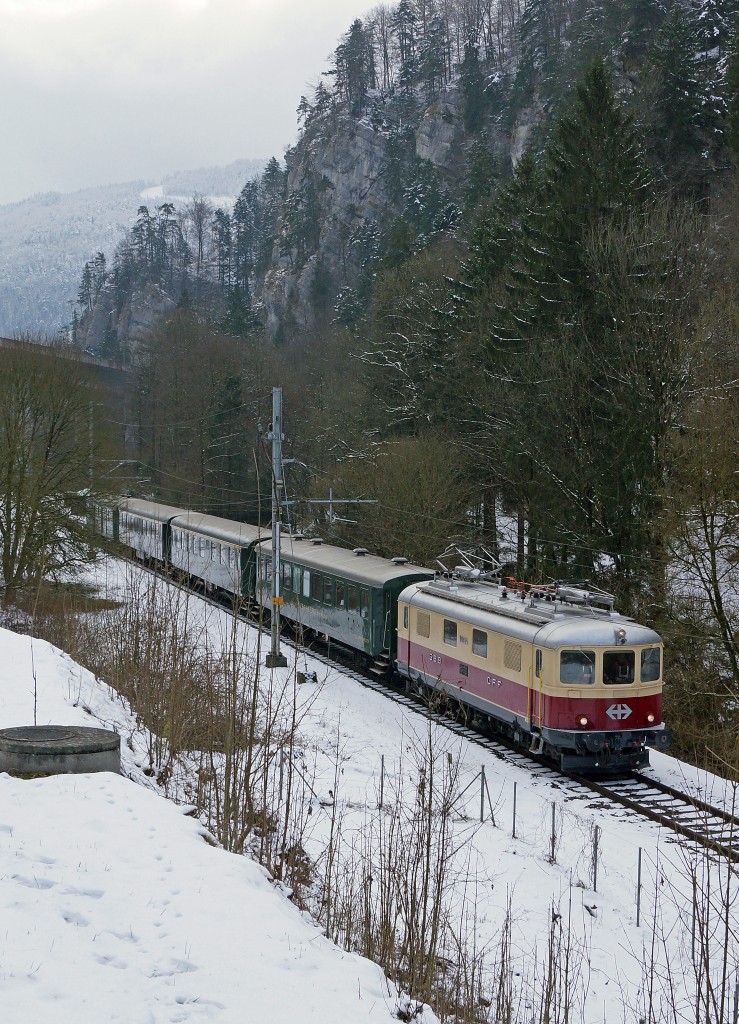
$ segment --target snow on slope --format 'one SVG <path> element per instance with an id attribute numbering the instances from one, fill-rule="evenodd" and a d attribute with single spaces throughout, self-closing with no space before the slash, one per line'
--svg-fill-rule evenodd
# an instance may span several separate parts
<path id="1" fill-rule="evenodd" d="M 361 1021 L 390 1021 L 396 1005 L 378 967 L 361 958 L 338 950 L 271 885 L 265 871 L 249 859 L 229 854 L 204 842 L 202 825 L 146 786 L 150 784 L 137 765 L 144 760 L 123 744 L 124 765 L 133 780 L 105 773 L 27 780 L 0 775 L 0 1012 L 2 1021 L 48 1020 L 56 1024 L 97 1024 L 101 1021 L 141 1024 L 214 1020 L 228 1024 L 268 1021 L 277 1024 L 350 1024 Z M 107 724 L 130 735 L 134 724 L 102 684 L 49 644 L 0 630 L 0 728 L 32 723 L 35 691 L 38 724 Z"/>

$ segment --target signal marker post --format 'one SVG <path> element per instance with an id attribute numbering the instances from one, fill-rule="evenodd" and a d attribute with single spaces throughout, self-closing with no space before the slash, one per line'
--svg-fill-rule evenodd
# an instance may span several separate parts
<path id="1" fill-rule="evenodd" d="M 271 628 L 271 649 L 265 660 L 266 668 L 287 667 L 287 659 L 280 651 L 280 610 L 282 603 L 281 584 L 280 537 L 281 532 L 280 513 L 280 489 L 284 488 L 282 461 L 282 387 L 275 387 L 272 392 L 273 402 L 273 414 L 271 431 L 266 435 L 266 439 L 272 441 L 272 601 Z"/>

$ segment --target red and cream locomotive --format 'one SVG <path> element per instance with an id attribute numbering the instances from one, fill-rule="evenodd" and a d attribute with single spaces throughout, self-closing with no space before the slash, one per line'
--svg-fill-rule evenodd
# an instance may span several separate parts
<path id="1" fill-rule="evenodd" d="M 399 595 L 397 669 L 414 686 L 447 694 L 469 707 L 496 729 L 536 752 L 555 758 L 564 770 L 592 772 L 626 770 L 649 763 L 648 746 L 668 747 L 671 739 L 662 721 L 662 640 L 656 632 L 614 611 L 612 596 L 571 586 L 535 587 L 479 581 L 476 571 L 463 568 L 456 573 L 412 584 Z"/>

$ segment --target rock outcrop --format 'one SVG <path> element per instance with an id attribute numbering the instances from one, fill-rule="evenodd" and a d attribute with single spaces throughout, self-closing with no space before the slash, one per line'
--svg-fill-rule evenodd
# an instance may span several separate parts
<path id="1" fill-rule="evenodd" d="M 330 131 L 311 138 L 304 137 L 286 155 L 288 195 L 298 193 L 309 178 L 312 182 L 319 202 L 317 247 L 297 259 L 283 239 L 275 248 L 272 264 L 255 289 L 266 315 L 267 330 L 274 338 L 284 323 L 307 331 L 315 327 L 316 303 L 309 300 L 315 292 L 317 274 L 322 274 L 331 299 L 343 288 L 354 288 L 359 267 L 354 245 L 356 232 L 367 225 L 381 228 L 402 212 L 402 205 L 390 190 L 392 144 L 397 138 L 377 110 L 359 120 L 344 112 L 335 117 Z M 454 196 L 464 175 L 468 143 L 463 129 L 463 99 L 456 83 L 449 84 L 415 119 L 413 147 L 417 159 L 427 163 L 434 170 L 441 187 L 448 187 Z"/>

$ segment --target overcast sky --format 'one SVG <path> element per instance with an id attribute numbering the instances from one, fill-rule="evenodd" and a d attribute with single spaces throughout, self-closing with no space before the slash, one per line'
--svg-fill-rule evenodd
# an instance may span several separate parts
<path id="1" fill-rule="evenodd" d="M 3 156 L 0 166 L 0 203 L 11 202 L 41 191 L 64 191 L 134 179 L 155 179 L 168 172 L 229 162 L 242 157 L 280 157 L 296 135 L 296 110 L 301 94 L 316 84 L 341 34 L 372 5 L 354 0 L 0 0 L 0 140 Z"/>

